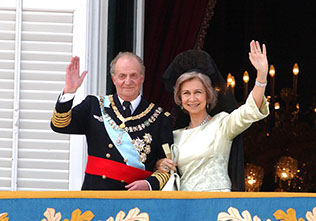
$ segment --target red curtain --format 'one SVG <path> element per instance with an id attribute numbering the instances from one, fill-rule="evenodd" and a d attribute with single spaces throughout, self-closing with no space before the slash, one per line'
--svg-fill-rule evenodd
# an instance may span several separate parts
<path id="1" fill-rule="evenodd" d="M 146 67 L 146 71 L 144 87 L 144 97 L 149 101 L 157 104 L 165 109 L 170 111 L 172 104 L 172 97 L 169 93 L 165 91 L 164 87 L 161 81 L 161 76 L 164 72 L 175 56 L 183 51 L 203 46 L 203 41 L 206 34 L 206 28 L 213 13 L 213 9 L 215 5 L 216 0 L 197 0 L 193 1 L 173 0 L 145 0 L 145 41 L 144 62 Z"/>

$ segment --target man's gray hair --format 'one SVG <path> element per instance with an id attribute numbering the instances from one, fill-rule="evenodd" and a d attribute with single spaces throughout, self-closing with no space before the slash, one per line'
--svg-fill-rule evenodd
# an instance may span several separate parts
<path id="1" fill-rule="evenodd" d="M 111 61 L 110 66 L 110 71 L 111 75 L 113 75 L 114 77 L 115 72 L 115 68 L 114 70 L 117 61 L 118 61 L 119 58 L 127 56 L 125 57 L 132 57 L 136 59 L 139 63 L 141 67 L 141 73 L 143 76 L 145 72 L 145 68 L 143 60 L 138 56 L 135 54 L 131 52 L 119 52 L 117 56 Z"/>

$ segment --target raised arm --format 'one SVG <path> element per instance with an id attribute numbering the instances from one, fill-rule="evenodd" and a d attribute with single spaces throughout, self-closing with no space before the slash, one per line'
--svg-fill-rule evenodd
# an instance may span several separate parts
<path id="1" fill-rule="evenodd" d="M 64 89 L 64 93 L 75 93 L 77 90 L 81 85 L 88 71 L 85 71 L 80 75 L 79 76 L 80 70 L 79 66 L 80 62 L 80 58 L 76 56 L 77 57 L 72 57 L 70 64 L 67 66 L 66 71 L 66 84 Z"/>
<path id="2" fill-rule="evenodd" d="M 252 92 L 252 95 L 257 106 L 260 110 L 263 100 L 266 86 L 267 82 L 268 67 L 268 63 L 266 53 L 266 47 L 264 43 L 262 46 L 262 51 L 259 42 L 254 40 L 250 42 L 250 47 L 249 58 L 253 66 L 256 68 L 257 72 L 256 84 L 255 85 Z"/>

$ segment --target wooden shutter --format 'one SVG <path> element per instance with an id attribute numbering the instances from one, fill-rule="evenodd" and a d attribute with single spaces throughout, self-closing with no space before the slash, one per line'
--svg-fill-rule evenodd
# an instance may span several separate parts
<path id="1" fill-rule="evenodd" d="M 15 19 L 16 15 L 15 10 L 0 10 L 0 190 L 10 190 L 11 188 L 12 146 L 13 122 L 13 114 L 14 80 L 14 76 L 15 42 Z"/>
<path id="2" fill-rule="evenodd" d="M 49 125 L 56 100 L 64 85 L 65 69 L 72 56 L 73 26 L 73 11 L 50 11 L 37 9 L 35 10 L 23 10 L 21 18 L 21 47 L 19 59 L 16 58 L 14 46 L 16 42 L 15 35 L 15 10 L 0 10 L 0 112 L 0 190 L 68 190 L 69 182 L 69 135 L 56 134 L 51 130 Z M 14 96 L 14 83 L 19 82 L 18 96 Z M 20 68 L 19 76 L 15 73 L 17 62 Z M 14 116 L 18 116 L 17 125 L 13 123 Z M 14 114 L 14 107 L 18 107 L 18 115 Z M 12 163 L 12 161 L 16 163 L 16 169 Z M 14 105 L 16 101 L 19 105 Z M 13 146 L 16 141 L 17 145 Z"/>

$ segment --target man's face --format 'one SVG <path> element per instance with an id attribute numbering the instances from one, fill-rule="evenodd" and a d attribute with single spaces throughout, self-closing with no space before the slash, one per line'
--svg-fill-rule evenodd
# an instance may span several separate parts
<path id="1" fill-rule="evenodd" d="M 115 72 L 114 77 L 112 74 L 112 79 L 114 84 L 116 88 L 117 93 L 119 97 L 126 101 L 131 101 L 135 99 L 136 99 L 140 92 L 141 86 L 144 81 L 144 75 L 141 74 L 141 67 L 139 63 L 136 58 L 128 56 L 123 56 L 117 60 L 116 64 L 114 68 Z"/>

